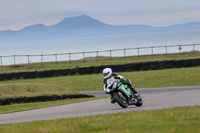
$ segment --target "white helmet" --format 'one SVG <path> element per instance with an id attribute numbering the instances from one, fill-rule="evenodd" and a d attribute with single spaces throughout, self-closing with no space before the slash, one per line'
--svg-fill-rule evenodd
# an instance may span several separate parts
<path id="1" fill-rule="evenodd" d="M 112 69 L 110 68 L 106 68 L 103 70 L 103 74 L 104 78 L 105 79 L 109 78 L 112 74 Z"/>

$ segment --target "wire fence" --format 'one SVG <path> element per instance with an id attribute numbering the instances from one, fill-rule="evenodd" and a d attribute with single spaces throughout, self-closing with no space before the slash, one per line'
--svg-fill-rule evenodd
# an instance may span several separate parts
<path id="1" fill-rule="evenodd" d="M 133 48 L 115 49 L 109 50 L 95 51 L 81 52 L 67 53 L 51 54 L 31 55 L 14 55 L 4 56 L 0 56 L 0 64 L 1 66 L 8 65 L 27 64 L 42 62 L 49 62 L 68 61 L 82 59 L 84 59 L 92 57 L 119 57 L 134 56 L 145 55 L 162 54 L 177 53 L 193 51 L 200 51 L 200 44 L 186 44 L 184 45 L 175 45 L 161 46 L 141 47 Z"/>

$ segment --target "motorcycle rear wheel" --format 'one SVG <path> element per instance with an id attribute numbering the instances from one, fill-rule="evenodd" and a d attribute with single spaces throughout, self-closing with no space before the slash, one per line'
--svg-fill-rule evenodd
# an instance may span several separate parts
<path id="1" fill-rule="evenodd" d="M 140 95 L 139 98 L 136 99 L 138 100 L 137 103 L 136 102 L 135 106 L 139 107 L 143 105 L 143 101 Z"/>

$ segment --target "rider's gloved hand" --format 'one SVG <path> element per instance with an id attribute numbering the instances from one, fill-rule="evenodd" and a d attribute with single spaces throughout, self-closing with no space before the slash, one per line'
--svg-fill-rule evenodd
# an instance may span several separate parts
<path id="1" fill-rule="evenodd" d="M 121 81 L 120 82 L 124 83 L 125 84 L 131 85 L 131 81 L 128 79 L 123 78 L 119 80 Z"/>
<path id="2" fill-rule="evenodd" d="M 124 81 L 125 81 L 123 77 L 122 79 L 121 77 L 120 82 L 124 83 Z"/>
<path id="3" fill-rule="evenodd" d="M 129 79 L 125 79 L 124 82 L 125 83 L 129 85 L 131 85 L 131 81 Z"/>

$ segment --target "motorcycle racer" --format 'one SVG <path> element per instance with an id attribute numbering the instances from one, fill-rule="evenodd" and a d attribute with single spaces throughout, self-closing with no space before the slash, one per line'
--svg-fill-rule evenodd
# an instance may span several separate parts
<path id="1" fill-rule="evenodd" d="M 139 96 L 138 92 L 136 91 L 132 85 L 130 80 L 129 79 L 125 79 L 123 76 L 119 75 L 116 73 L 112 72 L 112 69 L 110 68 L 105 68 L 103 71 L 103 79 L 104 77 L 103 81 L 104 85 L 108 85 L 107 84 L 108 79 L 112 78 L 119 79 L 121 83 L 122 82 L 124 84 L 128 85 L 128 86 L 133 92 L 136 97 Z M 111 103 L 115 103 L 116 102 L 113 97 L 114 96 L 110 95 L 111 96 L 110 101 Z M 104 87 L 104 91 L 107 93 L 107 90 L 105 90 L 106 87 Z M 134 96 L 129 97 L 131 98 Z"/>

